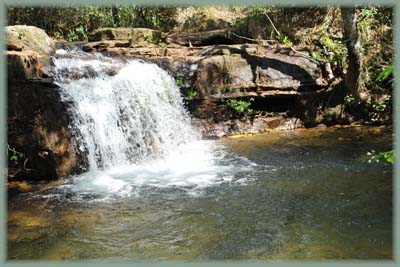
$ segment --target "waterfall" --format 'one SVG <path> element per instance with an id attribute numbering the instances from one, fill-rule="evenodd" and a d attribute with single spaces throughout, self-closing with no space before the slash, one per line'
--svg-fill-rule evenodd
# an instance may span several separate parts
<path id="1" fill-rule="evenodd" d="M 54 58 L 56 81 L 60 88 L 62 101 L 67 102 L 72 106 L 71 111 L 73 120 L 71 127 L 78 132 L 77 139 L 77 150 L 81 153 L 85 153 L 89 164 L 89 170 L 99 170 L 124 165 L 135 164 L 150 158 L 164 158 L 182 144 L 190 142 L 199 138 L 199 134 L 191 124 L 190 118 L 183 106 L 183 100 L 173 78 L 156 65 L 139 60 L 120 61 L 99 56 L 95 57 L 89 55 L 85 56 L 79 56 Z"/>
<path id="2" fill-rule="evenodd" d="M 69 129 L 73 136 L 74 149 L 88 161 L 88 171 L 80 175 L 72 177 L 72 182 L 60 187 L 71 191 L 78 196 L 100 196 L 101 200 L 114 196 L 129 196 L 147 188 L 177 187 L 197 194 L 196 190 L 215 184 L 234 181 L 244 182 L 247 171 L 256 165 L 245 158 L 239 157 L 227 151 L 223 145 L 215 141 L 201 140 L 199 131 L 192 126 L 190 117 L 183 105 L 183 100 L 173 78 L 156 65 L 140 60 L 122 60 L 80 52 L 68 53 L 62 50 L 57 52 L 54 61 L 56 82 L 59 86 L 61 99 L 68 108 L 71 119 Z"/>

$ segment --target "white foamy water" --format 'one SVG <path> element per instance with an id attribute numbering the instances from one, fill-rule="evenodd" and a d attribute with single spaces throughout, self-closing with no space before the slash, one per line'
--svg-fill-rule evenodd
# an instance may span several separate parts
<path id="1" fill-rule="evenodd" d="M 69 103 L 73 120 L 70 126 L 75 135 L 77 150 L 86 156 L 88 163 L 88 172 L 76 177 L 71 190 L 75 192 L 111 193 L 128 194 L 135 188 L 146 185 L 160 187 L 179 186 L 197 188 L 233 179 L 232 170 L 239 168 L 224 159 L 227 155 L 223 148 L 217 146 L 212 141 L 201 141 L 199 132 L 193 127 L 189 116 L 183 105 L 183 100 L 173 78 L 156 65 L 137 60 L 125 62 L 101 57 L 82 58 L 82 53 L 79 58 L 69 57 L 54 59 L 57 81 L 61 89 L 62 100 Z"/>

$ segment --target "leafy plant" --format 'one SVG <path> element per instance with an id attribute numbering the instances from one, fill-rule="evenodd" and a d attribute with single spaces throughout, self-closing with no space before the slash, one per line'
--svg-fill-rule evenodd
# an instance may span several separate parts
<path id="1" fill-rule="evenodd" d="M 393 73 L 394 69 L 394 66 L 388 66 L 379 73 L 376 79 L 377 82 L 381 82 L 387 80 L 389 76 Z"/>
<path id="2" fill-rule="evenodd" d="M 240 115 L 249 116 L 254 114 L 254 110 L 250 108 L 251 104 L 251 101 L 254 101 L 253 97 L 248 100 L 250 101 L 246 101 L 242 99 L 238 100 L 239 99 L 228 99 L 228 101 L 226 103 L 229 108 L 233 110 L 236 114 Z"/>
<path id="3" fill-rule="evenodd" d="M 17 151 L 15 148 L 10 148 L 12 147 L 8 146 L 8 151 L 12 152 L 11 153 L 10 155 L 9 153 L 9 160 L 10 160 L 15 163 L 17 163 L 21 160 L 25 158 L 25 154 L 22 153 Z"/>
<path id="4" fill-rule="evenodd" d="M 344 98 L 344 100 L 346 104 L 350 104 L 354 103 L 355 99 L 353 95 L 349 93 L 350 94 L 347 94 Z"/>
<path id="5" fill-rule="evenodd" d="M 293 43 L 286 35 L 279 33 L 277 37 L 277 38 L 279 41 L 280 42 L 285 45 L 288 46 L 293 46 Z"/>
<path id="6" fill-rule="evenodd" d="M 193 88 L 188 88 L 187 92 L 187 96 L 189 100 L 191 100 L 198 96 L 197 90 L 196 92 Z"/>
<path id="7" fill-rule="evenodd" d="M 76 34 L 74 30 L 70 30 L 67 35 L 67 40 L 71 42 L 77 41 L 79 40 L 79 36 Z"/>
<path id="8" fill-rule="evenodd" d="M 391 97 L 387 97 L 381 102 L 372 102 L 372 107 L 375 111 L 380 112 L 382 112 L 386 110 L 391 107 L 392 102 Z"/>
<path id="9" fill-rule="evenodd" d="M 62 39 L 62 36 L 60 32 L 54 32 L 53 35 L 54 38 L 60 40 L 58 39 Z"/>
<path id="10" fill-rule="evenodd" d="M 380 103 L 375 103 L 371 106 L 376 110 L 374 111 L 384 111 L 387 107 L 386 103 L 384 102 Z"/>
<path id="11" fill-rule="evenodd" d="M 79 26 L 79 27 L 75 29 L 75 33 L 79 36 L 79 39 L 87 39 L 87 35 L 84 28 L 82 27 L 84 26 Z"/>
<path id="12" fill-rule="evenodd" d="M 184 77 L 182 76 L 177 76 L 175 79 L 175 83 L 176 81 L 177 86 L 182 86 L 184 82 Z"/>
<path id="13" fill-rule="evenodd" d="M 312 58 L 316 60 L 320 60 L 321 58 L 321 52 L 317 51 L 313 51 L 311 54 Z"/>
<path id="14" fill-rule="evenodd" d="M 340 41 L 331 39 L 330 37 L 326 36 L 324 40 L 323 48 L 326 55 L 326 60 L 327 60 L 332 63 L 336 64 L 340 66 L 344 64 L 343 63 L 345 59 L 347 54 L 347 50 L 344 44 Z"/>
<path id="15" fill-rule="evenodd" d="M 370 157 L 368 161 L 369 163 L 373 161 L 375 162 L 379 162 L 382 159 L 386 160 L 386 162 L 393 164 L 395 160 L 395 155 L 394 150 L 387 151 L 381 152 L 375 152 L 373 149 L 372 151 L 367 153 L 368 156 Z"/>

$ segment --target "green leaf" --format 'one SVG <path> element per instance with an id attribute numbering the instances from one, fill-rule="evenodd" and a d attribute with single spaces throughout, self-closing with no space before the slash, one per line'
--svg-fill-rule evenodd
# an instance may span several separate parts
<path id="1" fill-rule="evenodd" d="M 388 66 L 388 67 L 381 71 L 376 79 L 376 81 L 381 82 L 379 81 L 384 81 L 393 73 L 394 69 L 394 67 L 392 66 Z"/>

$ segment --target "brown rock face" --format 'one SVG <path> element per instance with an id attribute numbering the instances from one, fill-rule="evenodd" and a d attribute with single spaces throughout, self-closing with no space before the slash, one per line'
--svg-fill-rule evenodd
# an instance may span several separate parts
<path id="1" fill-rule="evenodd" d="M 221 55 L 206 56 L 200 60 L 195 86 L 202 95 L 218 98 L 227 98 L 245 96 L 261 96 L 285 94 L 292 94 L 296 95 L 306 91 L 314 91 L 323 87 L 323 79 L 321 69 L 318 63 L 312 59 L 296 55 L 287 55 L 283 53 L 279 53 L 260 47 L 259 52 L 252 52 L 249 45 L 242 45 L 242 49 L 238 50 L 235 46 L 230 53 L 223 52 L 223 50 L 228 48 L 221 49 Z M 211 53 L 215 54 L 217 50 L 213 49 Z"/>
<path id="2" fill-rule="evenodd" d="M 36 81 L 20 81 L 17 83 L 9 83 L 8 88 L 8 144 L 26 155 L 31 160 L 37 158 L 38 153 L 45 149 L 49 149 L 55 162 L 53 167 L 58 176 L 65 176 L 72 172 L 75 166 L 77 159 L 71 141 L 71 135 L 68 130 L 68 118 L 59 98 L 57 90 L 57 86 L 51 83 Z M 40 166 L 32 166 L 33 169 L 40 169 Z M 55 178 L 53 177 L 39 177 L 45 179 Z M 26 177 L 34 179 L 38 177 Z M 46 163 L 46 161 L 41 162 Z"/>
<path id="3" fill-rule="evenodd" d="M 74 171 L 77 164 L 77 159 L 71 141 L 71 134 L 68 128 L 68 118 L 57 91 L 57 86 L 52 83 L 51 77 L 51 67 L 49 55 L 53 54 L 55 49 L 54 41 L 42 30 L 35 26 L 6 26 L 7 47 L 8 99 L 8 145 L 26 156 L 24 171 L 19 173 L 19 179 L 54 179 L 60 176 L 64 176 Z"/>

